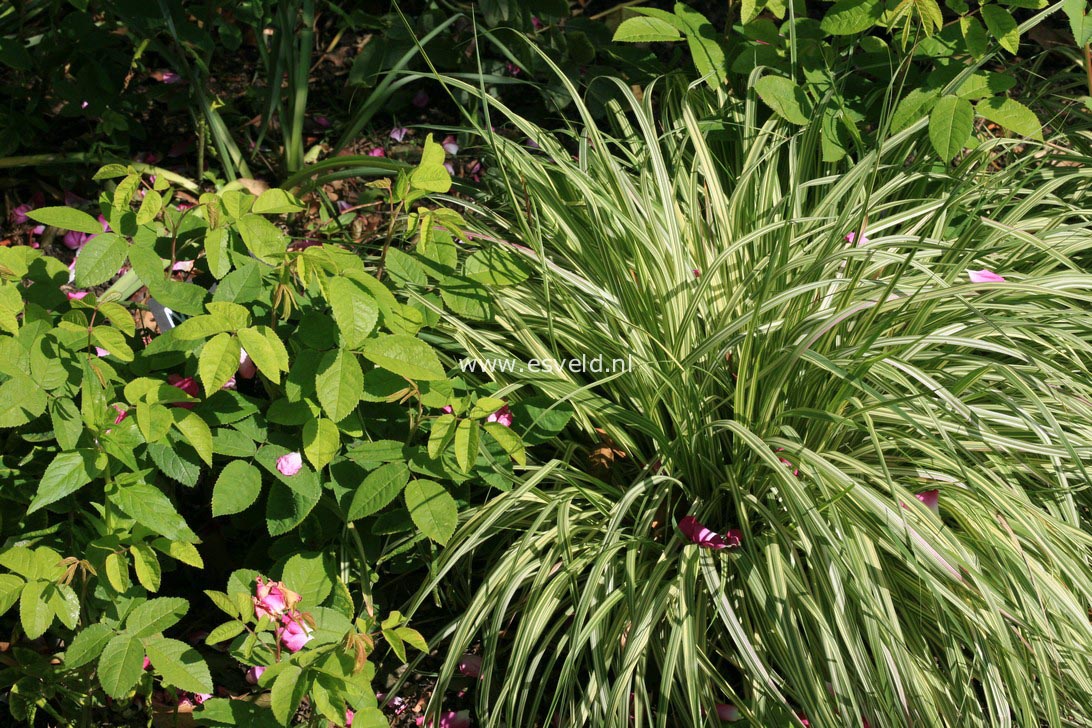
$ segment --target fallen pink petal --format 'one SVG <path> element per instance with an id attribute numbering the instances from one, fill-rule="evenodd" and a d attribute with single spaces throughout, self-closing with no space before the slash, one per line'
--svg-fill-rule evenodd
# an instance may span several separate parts
<path id="1" fill-rule="evenodd" d="M 968 276 L 971 282 L 978 283 L 1006 282 L 1004 277 L 986 269 L 968 271 Z"/>
<path id="2" fill-rule="evenodd" d="M 400 143 L 404 140 L 405 136 L 409 133 L 409 129 L 405 127 L 395 127 L 390 131 L 389 136 L 393 141 Z"/>
<path id="3" fill-rule="evenodd" d="M 276 464 L 277 469 L 282 475 L 289 476 L 294 476 L 302 469 L 302 458 L 299 452 L 291 452 L 277 459 Z"/>
<path id="4" fill-rule="evenodd" d="M 687 515 L 678 522 L 678 528 L 691 542 L 704 548 L 715 550 L 738 547 L 742 541 L 742 532 L 737 529 L 733 529 L 722 535 L 710 530 L 702 524 L 693 516 Z"/>

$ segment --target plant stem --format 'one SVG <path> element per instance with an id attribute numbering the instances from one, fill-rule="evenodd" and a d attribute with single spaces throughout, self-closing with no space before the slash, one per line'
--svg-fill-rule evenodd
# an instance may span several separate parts
<path id="1" fill-rule="evenodd" d="M 1089 95 L 1092 96 L 1092 46 L 1089 44 L 1085 44 L 1083 48 L 1084 62 L 1086 72 Z"/>

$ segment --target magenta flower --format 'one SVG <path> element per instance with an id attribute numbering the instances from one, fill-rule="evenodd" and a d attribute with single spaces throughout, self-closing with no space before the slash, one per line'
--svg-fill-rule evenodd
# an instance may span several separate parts
<path id="1" fill-rule="evenodd" d="M 971 282 L 975 283 L 1004 282 L 1005 278 L 987 269 L 983 269 L 975 271 L 968 271 L 968 276 Z"/>
<path id="2" fill-rule="evenodd" d="M 196 380 L 192 377 L 183 377 L 177 374 L 170 374 L 167 379 L 168 383 L 184 392 L 192 397 L 197 397 L 199 393 L 199 386 Z M 172 405 L 188 409 L 193 409 L 194 403 L 190 402 L 179 402 Z"/>
<path id="3" fill-rule="evenodd" d="M 719 720 L 726 722 L 731 722 L 738 721 L 741 717 L 739 709 L 733 704 L 718 703 L 716 706 L 716 712 Z"/>
<path id="4" fill-rule="evenodd" d="M 302 459 L 299 452 L 291 452 L 277 459 L 276 464 L 277 469 L 282 475 L 289 476 L 295 476 L 300 470 L 302 466 Z"/>
<path id="5" fill-rule="evenodd" d="M 128 415 L 128 411 L 123 409 L 119 405 L 115 404 L 113 406 L 117 412 L 114 422 L 114 424 L 119 424 L 126 419 Z"/>
<path id="6" fill-rule="evenodd" d="M 480 677 L 481 671 L 482 660 L 480 656 L 469 654 L 464 654 L 460 659 L 458 665 L 458 669 L 463 675 L 474 678 Z"/>
<path id="7" fill-rule="evenodd" d="M 531 21 L 532 25 L 535 30 L 541 30 L 544 26 L 543 24 L 537 16 L 532 16 Z"/>
<path id="8" fill-rule="evenodd" d="M 103 358 L 111 355 L 109 351 L 98 346 L 94 346 L 96 355 L 100 358 Z"/>
<path id="9" fill-rule="evenodd" d="M 507 72 L 512 76 L 518 76 L 522 70 L 518 66 L 510 62 L 506 62 L 505 65 Z"/>
<path id="10" fill-rule="evenodd" d="M 288 589 L 283 582 L 265 582 L 262 576 L 257 576 L 256 581 L 256 594 L 253 598 L 256 615 L 259 619 L 264 616 L 281 617 L 287 610 L 291 610 L 300 599 L 300 595 Z"/>
<path id="11" fill-rule="evenodd" d="M 347 709 L 345 719 L 345 726 L 349 727 L 352 725 L 355 714 L 351 709 Z"/>
<path id="12" fill-rule="evenodd" d="M 277 638 L 284 646 L 292 652 L 297 652 L 313 638 L 313 631 L 308 625 L 304 624 L 298 612 L 293 612 L 282 615 L 282 625 L 277 631 Z"/>
<path id="13" fill-rule="evenodd" d="M 246 672 L 245 679 L 248 684 L 255 685 L 257 684 L 261 676 L 266 669 L 264 666 L 251 666 Z"/>
<path id="14" fill-rule="evenodd" d="M 207 700 L 213 697 L 212 694 L 198 693 L 194 693 L 192 696 L 194 701 L 197 705 L 201 705 Z"/>
<path id="15" fill-rule="evenodd" d="M 161 83 L 172 85 L 181 82 L 181 77 L 173 71 L 168 70 L 161 73 L 158 79 Z"/>
<path id="16" fill-rule="evenodd" d="M 490 414 L 486 419 L 487 422 L 496 422 L 506 427 L 511 427 L 514 417 L 507 404 L 496 411 Z"/>
<path id="17" fill-rule="evenodd" d="M 390 139 L 398 143 L 401 143 L 409 131 L 406 127 L 394 127 L 389 134 Z"/>
<path id="18" fill-rule="evenodd" d="M 65 293 L 68 300 L 80 300 L 84 298 L 88 295 L 88 291 L 70 291 Z"/>
<path id="19" fill-rule="evenodd" d="M 466 167 L 466 175 L 475 182 L 480 182 L 483 171 L 483 166 L 479 160 L 472 160 Z"/>
<path id="20" fill-rule="evenodd" d="M 329 128 L 331 124 L 330 120 L 326 116 L 322 115 L 317 115 L 313 117 L 314 123 L 321 128 Z"/>
<path id="21" fill-rule="evenodd" d="M 444 150 L 451 155 L 457 155 L 460 148 L 456 141 L 456 139 L 453 135 L 449 135 L 444 138 L 441 144 Z"/>
<path id="22" fill-rule="evenodd" d="M 452 414 L 453 412 L 453 407 L 450 405 L 445 405 L 442 409 L 442 411 L 448 414 Z"/>
<path id="23" fill-rule="evenodd" d="M 454 175 L 455 171 L 453 165 L 449 162 L 444 162 L 443 166 L 447 170 L 450 175 Z"/>
<path id="24" fill-rule="evenodd" d="M 35 206 L 30 203 L 24 203 L 14 208 L 11 213 L 11 220 L 16 224 L 26 224 L 29 220 L 27 213 L 34 210 Z"/>
<path id="25" fill-rule="evenodd" d="M 256 366 L 245 350 L 246 349 L 240 349 L 240 362 L 238 370 L 238 374 L 244 379 L 253 379 L 257 372 Z"/>
<path id="26" fill-rule="evenodd" d="M 679 521 L 678 526 L 681 532 L 693 543 L 705 548 L 717 550 L 741 546 L 742 532 L 737 529 L 732 529 L 726 535 L 721 535 L 707 528 L 692 516 L 687 516 Z"/>
<path id="27" fill-rule="evenodd" d="M 441 715 L 439 723 L 439 728 L 469 728 L 471 724 L 469 716 L 469 711 L 464 710 L 459 712 L 451 711 L 447 711 Z M 424 716 L 417 718 L 416 723 L 419 726 L 426 725 Z M 428 726 L 434 726 L 430 718 L 427 723 Z"/>
<path id="28" fill-rule="evenodd" d="M 150 668 L 151 664 L 150 660 L 146 655 L 143 659 L 142 668 L 142 670 L 146 670 Z"/>
<path id="29" fill-rule="evenodd" d="M 425 109 L 429 104 L 429 94 L 423 90 L 419 90 L 414 96 L 412 100 L 412 105 L 419 109 Z"/>
<path id="30" fill-rule="evenodd" d="M 846 240 L 851 243 L 855 242 L 859 246 L 864 245 L 868 245 L 870 241 L 866 234 L 862 233 L 861 237 L 859 242 L 856 242 L 856 236 L 856 232 L 849 232 L 845 237 Z"/>
<path id="31" fill-rule="evenodd" d="M 386 157 L 385 150 L 381 147 L 373 147 L 369 152 L 369 156 L 374 157 Z"/>
<path id="32" fill-rule="evenodd" d="M 86 233 L 75 231 L 67 231 L 63 237 L 63 244 L 71 250 L 80 250 L 86 243 L 90 239 L 91 235 Z"/>
<path id="33" fill-rule="evenodd" d="M 915 497 L 930 510 L 939 515 L 939 489 L 934 489 L 920 493 L 916 493 Z"/>

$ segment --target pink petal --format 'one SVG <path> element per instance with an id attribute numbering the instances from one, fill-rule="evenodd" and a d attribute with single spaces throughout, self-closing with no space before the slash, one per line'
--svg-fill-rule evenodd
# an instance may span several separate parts
<path id="1" fill-rule="evenodd" d="M 496 411 L 490 414 L 486 419 L 487 422 L 496 422 L 506 427 L 511 427 L 514 420 L 514 417 L 507 404 Z"/>
<path id="2" fill-rule="evenodd" d="M 302 466 L 302 459 L 299 452 L 292 452 L 278 458 L 276 462 L 276 466 L 279 472 L 286 476 L 294 476 L 299 472 Z"/>
<path id="3" fill-rule="evenodd" d="M 460 148 L 456 141 L 455 137 L 452 135 L 448 135 L 442 142 L 442 146 L 447 153 L 453 155 L 457 155 Z"/>
<path id="4" fill-rule="evenodd" d="M 977 271 L 968 271 L 968 276 L 971 282 L 977 283 L 1000 282 L 1005 282 L 1005 278 L 993 272 L 986 269 L 982 269 Z"/>
<path id="5" fill-rule="evenodd" d="M 247 671 L 245 675 L 245 679 L 248 684 L 255 685 L 257 684 L 261 676 L 266 669 L 264 666 L 252 666 Z"/>
<path id="6" fill-rule="evenodd" d="M 716 710 L 719 720 L 726 722 L 738 721 L 741 717 L 739 709 L 732 704 L 718 703 L 716 706 Z"/>
<path id="7" fill-rule="evenodd" d="M 330 120 L 326 116 L 322 115 L 317 115 L 312 118 L 316 125 L 322 128 L 329 128 L 331 124 Z"/>
<path id="8" fill-rule="evenodd" d="M 396 127 L 391 130 L 389 137 L 396 142 L 401 143 L 409 131 L 406 127 Z"/>
<path id="9" fill-rule="evenodd" d="M 246 349 L 240 349 L 240 364 L 238 370 L 238 374 L 244 379 L 253 379 L 257 372 L 256 366 L 245 350 Z"/>
<path id="10" fill-rule="evenodd" d="M 381 147 L 374 147 L 369 151 L 369 156 L 374 157 L 386 157 L 385 150 Z"/>
<path id="11" fill-rule="evenodd" d="M 845 237 L 846 240 L 852 243 L 856 241 L 856 232 L 849 232 Z M 859 243 L 856 245 L 866 245 L 870 243 L 870 241 L 866 234 L 862 234 Z"/>
<path id="12" fill-rule="evenodd" d="M 461 658 L 458 664 L 458 670 L 464 675 L 475 678 L 481 676 L 481 670 L 482 660 L 480 656 L 469 654 L 464 654 Z"/>
<path id="13" fill-rule="evenodd" d="M 66 293 L 66 297 L 70 300 L 80 300 L 84 298 L 88 295 L 88 291 L 71 291 Z"/>
<path id="14" fill-rule="evenodd" d="M 938 503 L 939 499 L 939 489 L 935 489 L 915 494 L 915 497 L 928 508 L 935 513 L 939 513 L 939 507 Z"/>

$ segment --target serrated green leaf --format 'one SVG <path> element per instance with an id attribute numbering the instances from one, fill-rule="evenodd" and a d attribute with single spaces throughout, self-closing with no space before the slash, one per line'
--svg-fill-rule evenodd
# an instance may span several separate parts
<path id="1" fill-rule="evenodd" d="M 125 631 L 136 637 L 146 637 L 160 633 L 177 623 L 188 612 L 189 604 L 186 599 L 177 597 L 160 597 L 143 602 L 134 608 L 129 614 L 125 621 Z"/>
<path id="2" fill-rule="evenodd" d="M 368 342 L 363 353 L 365 357 L 380 367 L 411 380 L 431 381 L 444 379 L 446 375 L 435 351 L 428 344 L 412 336 L 391 334 L 380 336 Z"/>
<path id="3" fill-rule="evenodd" d="M 66 650 L 64 656 L 64 664 L 67 669 L 74 669 L 80 667 L 98 658 L 103 651 L 106 645 L 115 634 L 114 630 L 102 623 L 97 623 L 88 626 L 78 632 Z"/>
<path id="4" fill-rule="evenodd" d="M 427 446 L 428 456 L 435 460 L 446 447 L 454 439 L 454 428 L 456 424 L 456 419 L 453 414 L 444 414 L 437 418 L 432 427 Z"/>
<path id="5" fill-rule="evenodd" d="M 270 265 L 275 265 L 281 262 L 287 250 L 288 238 L 280 229 L 264 217 L 253 213 L 244 215 L 237 221 L 236 228 L 248 250 L 259 260 Z"/>
<path id="6" fill-rule="evenodd" d="M 288 588 L 300 594 L 302 603 L 309 607 L 319 606 L 330 593 L 334 585 L 330 566 L 324 556 L 320 552 L 296 553 L 289 558 L 284 567 L 281 578 Z"/>
<path id="7" fill-rule="evenodd" d="M 261 474 L 255 466 L 242 460 L 233 460 L 222 471 L 215 484 L 212 499 L 212 511 L 214 517 L 229 515 L 244 511 L 256 501 L 261 491 Z"/>
<path id="8" fill-rule="evenodd" d="M 518 465 L 526 465 L 526 455 L 524 445 L 519 436 L 508 427 L 498 422 L 487 422 L 482 425 L 485 430 L 505 451 Z"/>
<path id="9" fill-rule="evenodd" d="M 295 714 L 301 701 L 307 690 L 307 683 L 302 679 L 302 670 L 294 664 L 287 664 L 276 677 L 272 687 L 270 698 L 274 717 L 283 725 L 288 725 Z"/>
<path id="10" fill-rule="evenodd" d="M 134 483 L 118 487 L 109 499 L 127 515 L 142 525 L 167 538 L 192 542 L 195 536 L 164 493 L 157 488 L 147 483 Z"/>
<path id="11" fill-rule="evenodd" d="M 200 354 L 198 370 L 198 374 L 205 388 L 206 396 L 210 396 L 223 387 L 232 377 L 239 368 L 241 348 L 238 339 L 227 333 L 220 333 L 205 343 Z"/>
<path id="12" fill-rule="evenodd" d="M 251 212 L 258 214 L 285 214 L 298 212 L 304 209 L 303 204 L 293 195 L 281 189 L 271 188 L 261 193 L 252 205 Z"/>
<path id="13" fill-rule="evenodd" d="M 265 326 L 256 326 L 238 330 L 239 341 L 261 373 L 275 383 L 279 385 L 281 372 L 287 372 L 289 363 L 288 355 L 283 343 L 272 328 Z"/>
<path id="14" fill-rule="evenodd" d="M 213 645 L 232 639 L 242 632 L 245 628 L 245 624 L 238 620 L 233 620 L 221 624 L 214 628 L 208 635 L 205 640 L 206 644 Z"/>
<path id="15" fill-rule="evenodd" d="M 46 469 L 39 483 L 36 494 L 26 512 L 31 513 L 63 498 L 90 483 L 100 472 L 96 464 L 97 454 L 94 450 L 75 450 L 58 453 Z"/>
<path id="16" fill-rule="evenodd" d="M 1014 54 L 1018 53 L 1020 41 L 1020 32 L 1015 20 L 1009 11 L 995 4 L 984 4 L 979 10 L 987 28 L 1003 48 Z"/>
<path id="17" fill-rule="evenodd" d="M 136 221 L 138 225 L 144 225 L 150 223 L 159 213 L 163 208 L 163 200 L 160 194 L 153 189 L 150 190 L 146 189 L 136 215 Z"/>
<path id="18" fill-rule="evenodd" d="M 48 402 L 46 392 L 31 378 L 21 373 L 14 373 L 9 380 L 0 385 L 0 428 L 9 428 L 16 427 L 26 424 L 45 412 Z"/>
<path id="19" fill-rule="evenodd" d="M 951 161 L 966 145 L 973 129 L 974 111 L 969 101 L 957 96 L 949 95 L 941 98 L 930 113 L 929 136 L 934 148 L 945 162 Z"/>
<path id="20" fill-rule="evenodd" d="M 451 189 L 451 177 L 443 165 L 445 157 L 445 151 L 441 145 L 433 141 L 433 135 L 429 134 L 426 138 L 423 149 L 421 161 L 410 175 L 409 180 L 413 188 L 430 192 L 445 193 Z"/>
<path id="21" fill-rule="evenodd" d="M 999 97 L 982 100 L 976 106 L 976 110 L 979 115 L 1018 135 L 1042 141 L 1042 127 L 1035 113 L 1019 102 L 1012 99 Z"/>
<path id="22" fill-rule="evenodd" d="M 456 502 L 443 486 L 428 480 L 414 480 L 405 487 L 405 502 L 415 524 L 426 536 L 442 545 L 446 543 L 454 532 L 458 522 L 458 510 Z"/>
<path id="23" fill-rule="evenodd" d="M 666 22 L 656 18 L 644 16 L 645 17 L 634 17 L 623 21 L 617 28 L 612 40 L 616 42 L 631 42 L 635 43 L 656 42 L 667 42 L 679 40 L 683 37 L 677 28 Z"/>
<path id="24" fill-rule="evenodd" d="M 27 638 L 33 640 L 42 636 L 50 627 L 54 618 L 54 613 L 47 601 L 45 592 L 50 585 L 44 581 L 31 581 L 24 586 L 20 595 L 19 604 L 20 623 Z"/>
<path id="25" fill-rule="evenodd" d="M 324 468 L 336 455 L 340 448 L 340 433 L 336 424 L 329 420 L 321 418 L 307 420 L 303 428 L 303 445 L 304 453 L 308 459 L 317 470 Z"/>
<path id="26" fill-rule="evenodd" d="M 26 213 L 28 218 L 40 223 L 65 230 L 80 232 L 90 234 L 98 234 L 103 233 L 103 226 L 99 221 L 87 213 L 77 209 L 63 206 L 37 208 Z"/>
<path id="27" fill-rule="evenodd" d="M 404 462 L 392 462 L 381 466 L 369 474 L 361 483 L 354 494 L 348 510 L 347 518 L 350 522 L 370 515 L 382 509 L 396 498 L 409 481 L 410 471 Z"/>
<path id="28" fill-rule="evenodd" d="M 143 640 L 145 650 L 153 668 L 162 678 L 163 684 L 194 693 L 212 693 L 213 684 L 208 667 L 198 652 L 183 642 L 168 638 L 156 637 Z"/>
<path id="29" fill-rule="evenodd" d="M 129 550 L 133 557 L 134 568 L 139 582 L 149 592 L 158 592 L 161 583 L 162 571 L 158 558 L 151 546 L 146 543 L 140 542 L 131 545 Z"/>
<path id="30" fill-rule="evenodd" d="M 316 395 L 325 413 L 335 422 L 339 422 L 346 418 L 358 405 L 363 388 L 363 373 L 355 354 L 341 349 L 325 353 L 319 364 L 315 381 Z"/>
<path id="31" fill-rule="evenodd" d="M 809 121 L 811 106 L 803 90 L 791 79 L 779 76 L 767 75 L 759 79 L 754 85 L 755 90 L 763 101 L 781 117 L 792 123 L 805 126 Z"/>
<path id="32" fill-rule="evenodd" d="M 210 428 L 202 418 L 193 412 L 184 408 L 173 408 L 171 411 L 175 426 L 206 464 L 211 465 L 213 453 L 213 440 Z"/>
<path id="33" fill-rule="evenodd" d="M 88 240 L 77 256 L 75 268 L 75 285 L 85 288 L 99 285 L 115 277 L 128 258 L 129 246 L 126 240 L 120 236 L 110 232 L 102 232 L 100 227 L 100 233 Z"/>
<path id="34" fill-rule="evenodd" d="M 143 670 L 144 649 L 139 639 L 129 634 L 120 634 L 110 639 L 102 651 L 97 670 L 100 684 L 110 697 L 119 700 L 127 696 L 139 679 Z"/>
<path id="35" fill-rule="evenodd" d="M 1067 16 L 1077 46 L 1082 47 L 1092 42 L 1092 17 L 1089 13 L 1089 6 L 1087 0 L 1064 0 L 1063 9 Z"/>
<path id="36" fill-rule="evenodd" d="M 465 418 L 458 423 L 454 437 L 454 448 L 456 460 L 462 472 L 468 472 L 475 462 L 478 454 L 480 436 L 479 423 Z"/>
<path id="37" fill-rule="evenodd" d="M 851 35 L 863 32 L 876 24 L 883 14 L 884 4 L 878 0 L 839 0 L 827 11 L 822 20 L 821 27 L 823 31 L 832 35 Z"/>

